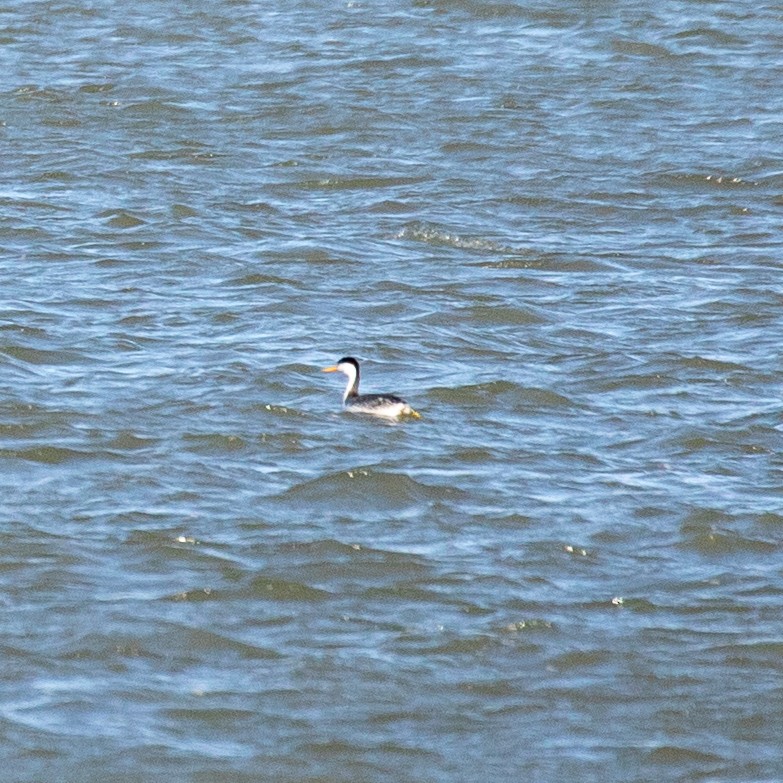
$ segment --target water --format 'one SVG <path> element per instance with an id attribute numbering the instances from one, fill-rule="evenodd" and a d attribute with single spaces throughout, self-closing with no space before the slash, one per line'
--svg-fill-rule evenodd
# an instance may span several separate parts
<path id="1" fill-rule="evenodd" d="M 783 621 L 781 406 L 783 311 L 781 272 L 783 16 L 776 5 L 705 2 L 409 2 L 159 3 L 15 2 L 0 8 L 0 292 L 0 612 L 0 752 L 7 781 L 401 781 L 777 781 L 783 778 Z M 424 417 L 394 425 L 340 413 L 341 380 L 318 371 L 347 353 L 363 359 L 364 390 L 402 393 Z"/>

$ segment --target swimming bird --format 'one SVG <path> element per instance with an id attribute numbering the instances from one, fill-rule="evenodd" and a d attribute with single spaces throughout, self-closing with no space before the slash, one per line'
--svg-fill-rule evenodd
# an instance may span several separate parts
<path id="1" fill-rule="evenodd" d="M 359 394 L 360 369 L 358 361 L 351 357 L 343 357 L 336 365 L 323 368 L 322 372 L 343 372 L 349 379 L 343 397 L 343 405 L 345 410 L 354 413 L 362 413 L 391 418 L 403 416 L 422 417 L 405 400 L 395 395 L 387 394 Z"/>

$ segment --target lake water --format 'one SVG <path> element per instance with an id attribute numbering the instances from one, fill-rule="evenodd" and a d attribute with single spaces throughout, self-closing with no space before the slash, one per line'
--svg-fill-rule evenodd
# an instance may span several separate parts
<path id="1" fill-rule="evenodd" d="M 719 783 L 783 780 L 783 368 L 783 12 L 779 4 L 670 0 L 652 4 L 631 0 L 459 0 L 137 3 L 16 1 L 0 7 L 0 712 L 2 781 L 229 783 L 684 781 Z M 363 390 L 402 393 L 424 418 L 395 424 L 341 412 L 342 377 L 319 372 L 347 353 L 363 361 Z"/>

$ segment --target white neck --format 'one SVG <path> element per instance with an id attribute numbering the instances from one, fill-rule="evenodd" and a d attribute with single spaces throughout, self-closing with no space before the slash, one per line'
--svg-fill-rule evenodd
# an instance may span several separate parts
<path id="1" fill-rule="evenodd" d="M 340 371 L 344 373 L 349 378 L 343 395 L 343 401 L 344 403 L 353 392 L 358 393 L 358 384 L 356 368 L 351 364 L 346 363 L 339 366 Z"/>

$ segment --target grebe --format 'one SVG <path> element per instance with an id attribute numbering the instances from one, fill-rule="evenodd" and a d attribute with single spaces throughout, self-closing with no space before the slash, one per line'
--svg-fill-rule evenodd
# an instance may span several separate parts
<path id="1" fill-rule="evenodd" d="M 343 406 L 346 411 L 358 413 L 362 413 L 391 418 L 403 416 L 422 417 L 406 401 L 397 396 L 388 394 L 359 394 L 359 387 L 360 373 L 358 361 L 351 357 L 343 357 L 336 365 L 324 368 L 322 372 L 343 372 L 349 379 L 343 397 Z"/>

